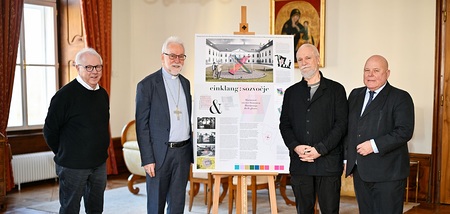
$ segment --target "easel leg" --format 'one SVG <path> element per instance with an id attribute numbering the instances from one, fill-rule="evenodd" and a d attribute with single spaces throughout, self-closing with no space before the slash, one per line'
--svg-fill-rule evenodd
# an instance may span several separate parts
<path id="1" fill-rule="evenodd" d="M 213 206 L 212 213 L 214 214 L 218 214 L 220 190 L 220 175 L 214 175 L 214 182 L 213 199 Z"/>
<path id="2" fill-rule="evenodd" d="M 274 176 L 269 175 L 268 177 L 269 191 L 270 204 L 271 208 L 271 212 L 272 214 L 276 214 L 277 212 L 276 195 Z"/>
<path id="3" fill-rule="evenodd" d="M 241 213 L 243 214 L 247 214 L 248 212 L 248 205 L 247 188 L 247 182 L 246 175 L 243 175 L 241 179 L 241 199 L 242 203 L 241 207 L 242 211 Z"/>

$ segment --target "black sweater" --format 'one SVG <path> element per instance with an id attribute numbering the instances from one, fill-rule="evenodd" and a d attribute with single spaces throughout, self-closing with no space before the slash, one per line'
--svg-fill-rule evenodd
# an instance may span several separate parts
<path id="1" fill-rule="evenodd" d="M 110 141 L 109 126 L 109 99 L 106 90 L 100 87 L 100 90 L 88 90 L 75 79 L 59 90 L 52 98 L 44 126 L 44 136 L 47 144 L 55 154 L 55 159 L 56 164 L 66 167 L 76 169 L 85 169 L 94 168 L 104 163 L 108 157 L 107 150 Z"/>

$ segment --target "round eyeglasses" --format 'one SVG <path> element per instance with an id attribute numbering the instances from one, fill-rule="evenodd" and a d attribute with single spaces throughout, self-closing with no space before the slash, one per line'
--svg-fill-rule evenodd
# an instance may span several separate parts
<path id="1" fill-rule="evenodd" d="M 79 64 L 77 65 L 83 67 L 86 71 L 91 72 L 95 69 L 97 72 L 101 72 L 103 68 L 103 65 L 98 65 L 92 66 L 94 65 L 88 65 L 84 66 L 84 65 Z"/>

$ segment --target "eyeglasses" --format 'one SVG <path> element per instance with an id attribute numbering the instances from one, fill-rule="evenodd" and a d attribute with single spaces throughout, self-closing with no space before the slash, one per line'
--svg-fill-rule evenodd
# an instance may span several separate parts
<path id="1" fill-rule="evenodd" d="M 79 66 L 83 67 L 86 71 L 91 72 L 95 69 L 97 72 L 101 72 L 103 68 L 103 65 L 98 65 L 94 66 L 92 65 L 88 65 L 84 66 L 79 64 L 78 66 Z"/>
<path id="2" fill-rule="evenodd" d="M 179 55 L 173 54 L 163 53 L 163 54 L 168 56 L 170 58 L 168 59 L 175 60 L 177 57 L 180 61 L 184 61 L 185 60 L 187 56 L 183 54 Z"/>

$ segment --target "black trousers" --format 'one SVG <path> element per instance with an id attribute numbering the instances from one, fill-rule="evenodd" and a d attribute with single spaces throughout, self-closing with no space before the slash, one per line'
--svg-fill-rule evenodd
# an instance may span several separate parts
<path id="1" fill-rule="evenodd" d="M 107 183 L 107 177 L 106 162 L 101 165 L 91 169 L 74 169 L 61 166 L 56 163 L 56 172 L 59 178 L 59 192 L 60 208 L 59 213 L 64 214 L 76 214 L 80 213 L 80 205 L 82 196 L 84 200 L 85 210 L 86 213 L 102 213 L 104 204 L 104 193 Z"/>
<path id="2" fill-rule="evenodd" d="M 291 175 L 290 181 L 292 186 L 295 197 L 297 212 L 299 214 L 314 214 L 314 207 L 317 196 L 320 208 L 322 214 L 339 214 L 340 195 L 341 181 L 341 176 L 313 176 L 295 175 Z"/>
<path id="3" fill-rule="evenodd" d="M 147 214 L 183 214 L 185 205 L 186 188 L 189 176 L 191 161 L 192 149 L 189 149 L 193 144 L 188 144 L 181 147 L 171 148 L 168 149 L 165 160 L 161 167 L 155 171 L 155 177 L 151 177 L 146 173 L 147 195 Z M 167 204 L 167 209 L 165 210 L 166 202 Z"/>
<path id="4" fill-rule="evenodd" d="M 366 182 L 362 180 L 358 172 L 357 166 L 353 171 L 354 186 L 359 209 L 359 212 L 365 214 L 399 214 L 403 213 L 403 202 L 405 194 L 406 183 L 406 179 L 399 180 L 395 181 L 379 182 Z"/>

